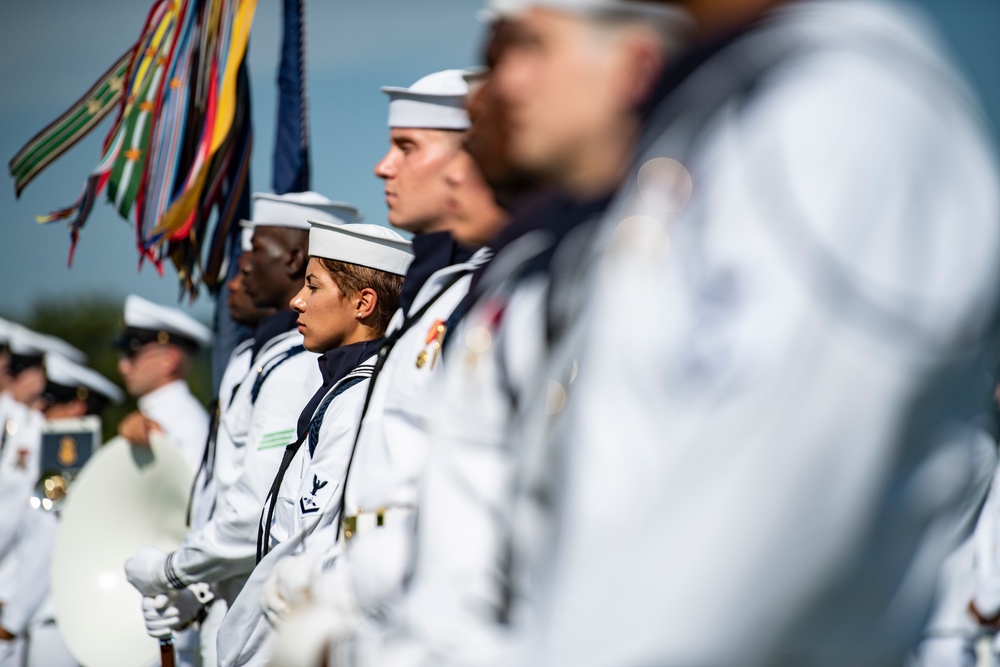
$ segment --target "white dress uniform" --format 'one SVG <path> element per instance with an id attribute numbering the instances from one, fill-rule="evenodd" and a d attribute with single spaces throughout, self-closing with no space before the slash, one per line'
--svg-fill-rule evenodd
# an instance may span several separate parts
<path id="1" fill-rule="evenodd" d="M 264 665 L 270 657 L 274 631 L 261 609 L 261 591 L 275 565 L 283 558 L 308 551 L 323 554 L 335 543 L 343 502 L 344 481 L 357 441 L 358 429 L 369 393 L 369 385 L 375 366 L 375 354 L 383 344 L 382 339 L 351 344 L 326 351 L 319 362 L 324 376 L 321 388 L 309 402 L 299 420 L 300 430 L 296 443 L 288 447 L 261 514 L 259 563 L 220 628 L 219 655 L 221 665 Z M 374 225 L 332 225 L 311 221 L 310 255 L 353 264 L 402 276 L 412 260 L 411 244 L 389 229 Z"/>
<path id="2" fill-rule="evenodd" d="M 3 563 L 6 553 L 12 548 L 21 516 L 28 509 L 28 502 L 41 473 L 41 430 L 45 420 L 41 413 L 16 401 L 10 393 L 0 393 L 0 479 L 0 573 L 6 568 Z M 27 366 L 40 366 L 47 355 L 55 354 L 74 362 L 81 362 L 86 358 L 83 353 L 60 339 L 29 330 L 16 324 L 9 324 L 5 332 L 11 353 L 21 358 Z"/>
<path id="3" fill-rule="evenodd" d="M 423 469 L 429 444 L 427 424 L 431 410 L 429 386 L 440 361 L 437 357 L 444 334 L 438 331 L 468 291 L 472 272 L 489 257 L 489 249 L 480 249 L 470 260 L 438 270 L 425 283 L 415 298 L 406 319 L 398 311 L 390 326 L 390 334 L 404 326 L 404 320 L 424 311 L 397 340 L 377 376 L 345 486 L 345 518 L 349 521 L 365 513 L 384 516 L 380 527 L 370 530 L 359 527 L 344 546 L 344 555 L 336 561 L 335 568 L 350 568 L 355 593 L 362 609 L 371 614 L 378 614 L 383 605 L 397 593 L 406 575 L 412 556 L 412 543 L 419 477 Z"/>
<path id="4" fill-rule="evenodd" d="M 331 665 L 440 665 L 484 666 L 499 664 L 509 642 L 507 613 L 509 609 L 506 554 L 513 478 L 518 452 L 518 413 L 545 355 L 546 274 L 529 267 L 552 243 L 552 234 L 539 230 L 526 234 L 500 251 L 479 281 L 477 301 L 450 337 L 441 370 L 433 388 L 434 401 L 428 421 L 430 445 L 425 469 L 420 480 L 414 568 L 402 596 L 380 623 L 361 624 L 354 638 L 335 638 Z"/>
<path id="5" fill-rule="evenodd" d="M 229 410 L 235 398 L 236 390 L 249 371 L 252 358 L 254 339 L 250 338 L 237 345 L 231 354 L 220 381 L 216 416 L 214 420 L 216 433 L 210 433 L 207 447 L 197 474 L 191 502 L 190 528 L 197 531 L 207 523 L 214 509 L 218 484 L 217 477 L 217 470 L 233 469 L 236 447 L 221 428 L 222 420 Z"/>
<path id="6" fill-rule="evenodd" d="M 540 610 L 524 665 L 569 664 L 585 667 L 628 664 L 785 665 L 900 664 L 926 618 L 937 574 L 972 481 L 976 433 L 971 417 L 989 397 L 978 395 L 979 379 L 994 364 L 1000 257 L 998 174 L 978 110 L 922 25 L 896 6 L 860 0 L 790 2 L 722 49 L 675 87 L 650 126 L 656 135 L 646 144 L 588 256 L 566 257 L 585 275 L 572 283 L 588 300 L 559 349 L 551 374 L 549 436 L 521 476 L 514 559 L 526 567 Z M 575 361 L 580 374 L 568 384 Z"/>
<path id="7" fill-rule="evenodd" d="M 123 315 L 123 328 L 115 345 L 129 354 L 135 352 L 150 343 L 172 344 L 190 353 L 211 343 L 212 335 L 209 329 L 186 313 L 178 309 L 160 305 L 133 294 L 126 297 Z M 208 436 L 209 417 L 205 409 L 191 393 L 186 381 L 177 379 L 139 397 L 137 402 L 140 413 L 160 425 L 168 440 L 179 448 L 192 468 L 197 472 L 203 457 Z"/>
<path id="8" fill-rule="evenodd" d="M 166 567 L 169 579 L 182 585 L 199 582 L 219 584 L 216 595 L 232 603 L 254 565 L 256 554 L 256 538 L 261 506 L 280 463 L 284 447 L 295 439 L 296 417 L 321 381 L 314 354 L 304 350 L 300 333 L 286 328 L 294 325 L 295 314 L 285 310 L 264 321 L 282 320 L 281 334 L 265 340 L 258 339 L 261 346 L 228 411 L 221 423 L 219 437 L 233 444 L 232 460 L 217 459 L 214 474 L 218 485 L 215 508 L 209 521 L 199 529 L 188 533 L 181 547 L 168 558 Z"/>
<path id="9" fill-rule="evenodd" d="M 306 550 L 324 552 L 335 542 L 340 513 L 344 479 L 374 364 L 369 354 L 367 361 L 347 373 L 328 390 L 330 401 L 321 403 L 322 417 L 315 443 L 307 436 L 294 454 L 282 479 L 275 498 L 270 528 L 262 539 L 267 540 L 268 551 L 256 566 L 223 622 L 219 634 L 219 665 L 265 665 L 270 657 L 274 630 L 260 608 L 261 591 L 276 563 L 285 557 L 300 554 Z M 260 515 L 263 522 L 271 515 L 269 502 Z M 368 346 L 370 352 L 378 347 Z"/>
<path id="10" fill-rule="evenodd" d="M 41 413 L 15 401 L 6 392 L 0 395 L 0 417 L 3 421 L 3 430 L 0 434 L 0 576 L 0 602 L 16 594 L 17 575 L 20 569 L 19 536 L 26 515 L 31 511 L 29 501 L 41 473 L 41 435 L 44 418 Z M 22 636 L 11 640 L 0 640 L 0 666 L 11 667 L 22 664 L 24 651 L 27 646 Z M 4 623 L 3 615 L 0 611 L 0 626 Z"/>
<path id="11" fill-rule="evenodd" d="M 72 667 L 77 664 L 66 647 L 56 626 L 55 607 L 51 596 L 50 579 L 53 551 L 58 524 L 55 510 L 44 509 L 46 501 L 24 498 L 25 510 L 19 513 L 19 524 L 11 559 L 14 565 L 4 576 L 5 580 L 0 584 L 2 607 L 0 611 L 0 625 L 17 637 L 17 643 L 22 644 L 23 655 L 0 657 L 0 665 L 15 667 Z M 122 391 L 106 378 L 92 370 L 53 353 L 45 353 L 46 388 L 43 395 L 52 405 L 73 401 L 89 394 L 97 395 L 117 404 L 122 398 Z M 36 441 L 39 463 L 42 457 L 42 418 L 37 427 L 31 430 Z"/>
<path id="12" fill-rule="evenodd" d="M 13 547 L 22 514 L 28 510 L 28 502 L 41 473 L 41 431 L 44 419 L 41 413 L 17 402 L 7 392 L 0 395 L 0 417 L 3 429 L 0 433 L 0 563 Z"/>
<path id="13" fill-rule="evenodd" d="M 55 611 L 49 587 L 52 556 L 58 524 L 55 512 L 30 508 L 22 514 L 15 549 L 16 569 L 8 574 L 11 580 L 1 587 L 10 594 L 3 597 L 4 604 L 0 621 L 4 628 L 19 637 L 25 638 L 23 656 L 12 656 L 10 661 L 0 655 L 0 664 L 4 667 L 75 667 L 77 663 L 69 652 L 56 626 Z"/>
<path id="14" fill-rule="evenodd" d="M 239 344 L 233 351 L 221 378 L 214 422 L 215 430 L 211 434 L 193 487 L 189 512 L 189 526 L 192 531 L 200 530 L 209 522 L 216 505 L 219 472 L 234 470 L 237 465 L 238 448 L 221 426 L 221 420 L 228 412 L 240 383 L 248 373 L 252 359 L 254 339 L 251 338 Z M 216 645 L 218 628 L 228 608 L 227 601 L 221 597 L 210 602 L 205 617 L 199 625 L 201 665 L 207 667 L 217 665 Z"/>

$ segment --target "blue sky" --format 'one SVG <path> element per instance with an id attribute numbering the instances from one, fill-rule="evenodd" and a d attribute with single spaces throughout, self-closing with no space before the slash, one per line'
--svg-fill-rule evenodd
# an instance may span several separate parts
<path id="1" fill-rule="evenodd" d="M 482 3 L 472 0 L 316 0 L 307 3 L 307 40 L 314 190 L 359 205 L 368 222 L 385 223 L 380 183 L 371 172 L 387 145 L 385 97 L 377 89 L 383 85 L 407 85 L 430 71 L 476 64 L 482 29 L 474 17 Z M 131 291 L 164 303 L 177 302 L 178 286 L 171 266 L 161 279 L 149 265 L 138 271 L 132 229 L 101 200 L 83 231 L 72 270 L 66 267 L 69 238 L 62 224 L 37 225 L 33 216 L 73 202 L 80 193 L 85 175 L 94 167 L 109 120 L 40 176 L 15 201 L 12 179 L 0 188 L 0 312 L 25 313 L 35 299 L 97 292 L 122 297 Z M 0 156 L 3 164 L 32 136 L 61 112 L 136 39 L 152 0 L 36 0 L 0 4 L 0 90 Z M 1000 126 L 1000 0 L 909 0 L 928 9 L 982 99 L 995 130 Z M 250 49 L 255 140 L 253 189 L 269 189 L 281 4 L 278 0 L 259 0 Z M 193 306 L 196 315 L 208 321 L 213 305 L 204 296 Z"/>

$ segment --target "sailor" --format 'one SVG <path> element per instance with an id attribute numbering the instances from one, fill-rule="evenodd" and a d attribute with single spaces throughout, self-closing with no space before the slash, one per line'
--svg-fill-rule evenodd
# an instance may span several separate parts
<path id="1" fill-rule="evenodd" d="M 255 337 L 251 336 L 234 347 L 223 373 L 213 412 L 208 441 L 193 489 L 189 509 L 189 527 L 191 531 L 198 531 L 207 524 L 215 510 L 218 491 L 218 471 L 226 476 L 225 470 L 233 470 L 239 450 L 225 429 L 220 426 L 233 404 L 240 384 L 250 371 Z M 241 253 L 237 260 L 239 270 L 227 284 L 228 291 L 227 302 L 229 315 L 235 322 L 254 329 L 265 318 L 277 312 L 273 307 L 257 308 L 243 286 L 243 276 L 248 267 L 252 250 L 253 227 L 248 225 L 241 229 Z M 210 602 L 204 616 L 199 625 L 201 665 L 216 665 L 216 635 L 218 626 L 227 610 L 227 601 L 221 597 Z"/>
<path id="2" fill-rule="evenodd" d="M 56 510 L 66 487 L 56 483 L 61 477 L 45 477 L 48 486 L 42 487 L 39 481 L 41 499 L 33 496 L 30 508 L 22 514 L 14 548 L 16 566 L 6 575 L 6 581 L 0 587 L 3 593 L 0 597 L 0 638 L 7 640 L 18 639 L 24 642 L 23 659 L 13 664 L 34 667 L 69 667 L 77 664 L 68 651 L 57 628 L 50 588 L 50 574 L 57 523 Z M 100 415 L 106 405 L 121 402 L 123 394 L 114 383 L 93 370 L 53 353 L 45 356 L 46 385 L 43 395 L 45 419 L 51 423 L 93 415 Z M 75 451 L 71 455 L 54 456 L 55 465 L 77 471 L 83 462 Z M 0 665 L 8 664 L 0 658 Z M 47 474 L 51 464 L 46 464 Z"/>
<path id="3" fill-rule="evenodd" d="M 859 0 L 692 2 L 704 40 L 659 80 L 627 175 L 590 242 L 555 259 L 552 305 L 554 346 L 544 380 L 549 386 L 519 479 L 512 549 L 516 581 L 529 580 L 537 611 L 521 664 L 900 665 L 929 612 L 938 567 L 952 547 L 959 512 L 969 505 L 977 444 L 972 417 L 989 398 L 979 382 L 995 365 L 1000 277 L 1000 181 L 981 113 L 924 22 L 888 3 Z M 544 107 L 595 103 L 594 88 L 552 91 L 549 76 L 572 79 L 559 69 L 574 26 L 566 13 L 533 9 L 518 14 L 524 51 L 504 59 L 495 72 L 504 97 L 520 109 L 511 148 L 521 161 L 557 177 L 568 154 L 579 154 Z"/>
<path id="4" fill-rule="evenodd" d="M 4 427 L 0 434 L 0 574 L 9 583 L 13 581 L 8 575 L 17 567 L 17 558 L 14 553 L 18 540 L 18 534 L 30 509 L 29 501 L 41 472 L 41 445 L 44 416 L 38 409 L 45 406 L 42 397 L 46 383 L 44 362 L 47 355 L 58 354 L 81 362 L 86 358 L 82 352 L 58 338 L 36 332 L 12 323 L 8 335 L 7 347 L 9 351 L 8 372 L 10 378 L 6 391 L 0 394 L 0 417 Z M 0 655 L 3 659 L 19 661 L 24 647 L 23 637 L 0 641 Z"/>
<path id="5" fill-rule="evenodd" d="M 297 416 L 321 382 L 315 354 L 306 351 L 296 327 L 297 314 L 287 304 L 302 286 L 308 261 L 308 219 L 321 220 L 333 225 L 355 222 L 359 214 L 355 207 L 328 199 L 315 192 L 281 195 L 255 194 L 252 220 L 243 224 L 252 227 L 251 249 L 242 268 L 243 287 L 257 308 L 270 308 L 276 311 L 259 322 L 255 331 L 250 370 L 242 381 L 220 425 L 213 474 L 217 483 L 214 508 L 206 524 L 188 533 L 182 546 L 170 554 L 147 546 L 126 563 L 126 573 L 131 583 L 148 598 L 143 605 L 149 631 L 161 634 L 190 623 L 201 611 L 202 605 L 186 587 L 199 582 L 214 585 L 214 596 L 232 604 L 256 562 L 257 529 L 264 500 L 279 466 L 285 446 L 295 440 Z M 218 620 L 219 605 L 213 605 L 209 628 Z M 203 643 L 203 654 L 211 653 L 211 646 Z"/>
<path id="6" fill-rule="evenodd" d="M 376 168 L 376 174 L 385 180 L 390 224 L 413 233 L 415 258 L 404 281 L 400 308 L 389 327 L 386 345 L 381 349 L 372 389 L 345 485 L 343 523 L 338 540 L 345 553 L 331 565 L 344 571 L 330 575 L 352 583 L 344 592 L 357 597 L 359 608 L 374 614 L 399 590 L 410 562 L 418 477 L 423 466 L 427 448 L 428 386 L 438 368 L 449 317 L 469 290 L 472 272 L 490 257 L 489 249 L 467 250 L 443 230 L 449 225 L 446 168 L 458 150 L 469 121 L 464 105 L 468 87 L 461 70 L 448 70 L 426 76 L 409 88 L 383 88 L 389 97 L 390 150 Z"/>
<path id="7" fill-rule="evenodd" d="M 118 368 L 129 394 L 137 399 L 138 410 L 126 416 L 119 425 L 119 434 L 138 445 L 148 442 L 148 430 L 153 429 L 162 431 L 170 442 L 179 448 L 193 469 L 197 469 L 202 459 L 207 438 L 209 419 L 204 407 L 192 394 L 187 382 L 194 354 L 211 343 L 212 335 L 208 328 L 181 310 L 156 304 L 136 295 L 129 295 L 125 302 L 122 331 L 115 343 L 120 352 Z"/>
<path id="8" fill-rule="evenodd" d="M 3 420 L 3 429 L 0 433 L 0 563 L 4 560 L 13 543 L 13 538 L 22 513 L 28 508 L 28 500 L 41 473 L 40 444 L 40 431 L 45 418 L 37 408 L 43 406 L 42 397 L 46 383 L 44 361 L 47 354 L 60 354 L 80 363 L 86 358 L 82 352 L 59 339 L 15 325 L 10 333 L 8 344 L 10 352 L 8 367 L 11 379 L 6 392 L 0 395 L 0 416 Z"/>
<path id="9" fill-rule="evenodd" d="M 261 589 L 277 563 L 302 560 L 288 557 L 298 555 L 322 556 L 335 541 L 342 507 L 343 483 L 350 460 L 382 336 L 397 308 L 403 277 L 412 259 L 411 244 L 389 228 L 375 225 L 334 226 L 313 221 L 309 244 L 310 258 L 305 283 L 292 302 L 307 349 L 322 354 L 319 363 L 324 382 L 300 416 L 298 438 L 288 447 L 264 508 L 258 541 L 260 551 L 258 564 L 220 629 L 220 665 L 264 665 L 270 660 L 275 630 L 260 608 Z M 303 580 L 309 576 L 308 568 L 299 573 Z"/>

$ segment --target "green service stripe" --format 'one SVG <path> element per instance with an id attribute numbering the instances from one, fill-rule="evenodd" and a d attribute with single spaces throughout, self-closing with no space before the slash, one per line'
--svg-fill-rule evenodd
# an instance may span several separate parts
<path id="1" fill-rule="evenodd" d="M 258 449 L 267 448 L 286 445 L 293 441 L 294 437 L 288 436 L 290 437 L 273 440 L 261 441 L 258 445 Z"/>
<path id="2" fill-rule="evenodd" d="M 285 439 L 269 444 L 261 444 L 257 447 L 257 451 L 260 451 L 280 447 L 284 447 L 291 443 Z"/>
<path id="3" fill-rule="evenodd" d="M 294 437 L 296 431 L 293 429 L 285 431 L 272 433 L 265 436 L 261 439 L 261 444 L 270 443 L 277 440 L 281 440 L 287 442 L 290 437 Z"/>

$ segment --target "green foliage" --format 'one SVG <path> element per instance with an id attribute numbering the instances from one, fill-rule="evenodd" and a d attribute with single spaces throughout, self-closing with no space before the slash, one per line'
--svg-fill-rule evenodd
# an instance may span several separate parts
<path id="1" fill-rule="evenodd" d="M 86 353 L 88 357 L 87 365 L 123 387 L 117 368 L 119 353 L 111 344 L 119 334 L 124 301 L 119 299 L 95 294 L 91 295 L 49 299 L 36 303 L 23 324 L 31 329 L 59 337 Z M 212 395 L 210 352 L 204 349 L 195 357 L 189 381 L 193 393 L 204 404 L 208 403 Z M 105 442 L 117 433 L 117 425 L 125 415 L 137 408 L 134 398 L 128 397 L 121 405 L 110 405 L 102 417 Z"/>

